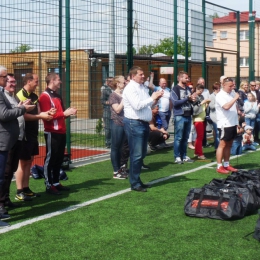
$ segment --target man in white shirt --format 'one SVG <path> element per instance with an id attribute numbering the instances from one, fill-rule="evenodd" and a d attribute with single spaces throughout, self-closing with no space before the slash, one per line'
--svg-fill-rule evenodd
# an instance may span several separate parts
<path id="1" fill-rule="evenodd" d="M 130 69 L 129 73 L 131 80 L 125 88 L 123 93 L 124 111 L 124 128 L 128 141 L 130 153 L 130 158 L 129 179 L 132 190 L 144 192 L 151 186 L 143 184 L 140 178 L 140 174 L 142 165 L 147 152 L 147 145 L 149 134 L 149 123 L 152 118 L 152 113 L 151 106 L 159 100 L 163 96 L 163 91 L 153 92 L 150 98 L 144 85 L 144 73 L 142 68 L 135 66 Z"/>
<path id="2" fill-rule="evenodd" d="M 149 88 L 153 91 L 159 91 L 163 90 L 164 92 L 163 96 L 162 97 L 159 101 L 158 103 L 159 107 L 159 114 L 162 121 L 162 127 L 166 130 L 168 129 L 169 121 L 171 116 L 171 112 L 172 106 L 170 99 L 170 90 L 167 86 L 167 82 L 164 78 L 160 78 L 159 82 L 159 86 L 156 87 L 153 83 L 154 74 L 152 71 L 150 77 L 150 81 Z"/>
<path id="3" fill-rule="evenodd" d="M 215 104 L 217 123 L 217 127 L 219 131 L 220 135 L 220 140 L 218 148 L 216 153 L 217 163 L 217 172 L 223 174 L 227 174 L 231 171 L 234 172 L 238 170 L 234 168 L 229 164 L 230 152 L 233 141 L 237 134 L 238 117 L 236 103 L 239 97 L 239 93 L 232 94 L 233 85 L 233 81 L 230 77 L 223 80 L 223 87 L 220 91 L 216 96 Z M 224 165 L 222 165 L 222 159 L 224 159 Z"/>

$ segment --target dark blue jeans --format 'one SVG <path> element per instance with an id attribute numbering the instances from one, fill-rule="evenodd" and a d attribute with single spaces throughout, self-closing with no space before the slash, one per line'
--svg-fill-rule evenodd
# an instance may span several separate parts
<path id="1" fill-rule="evenodd" d="M 149 134 L 149 125 L 148 121 L 147 123 L 136 120 L 125 118 L 124 119 L 124 128 L 128 141 L 130 153 L 130 159 L 129 178 L 130 184 L 132 189 L 140 187 L 143 184 L 140 178 L 140 176 L 142 164 L 147 152 L 147 146 Z"/>
<path id="2" fill-rule="evenodd" d="M 249 150 L 256 150 L 256 147 L 252 144 L 248 145 L 250 144 L 244 144 L 242 148 L 242 151 Z"/>
<path id="3" fill-rule="evenodd" d="M 240 138 L 235 138 L 232 144 L 231 151 L 231 155 L 238 155 L 242 154 L 242 137 Z"/>
<path id="4" fill-rule="evenodd" d="M 120 169 L 120 163 L 122 151 L 122 147 L 125 140 L 125 136 L 124 127 L 119 125 L 115 124 L 113 120 L 111 120 L 111 152 L 110 154 L 112 165 L 115 173 L 116 172 Z"/>
<path id="5" fill-rule="evenodd" d="M 171 112 L 170 110 L 167 112 L 160 112 L 159 110 L 159 114 L 162 121 L 162 127 L 166 130 L 168 129 L 169 121 L 171 116 Z"/>
<path id="6" fill-rule="evenodd" d="M 186 158 L 187 148 L 187 144 L 189 136 L 191 129 L 191 116 L 185 117 L 187 116 L 175 116 L 174 119 L 174 148 L 174 156 L 175 158 L 180 157 L 181 159 L 185 159 Z"/>

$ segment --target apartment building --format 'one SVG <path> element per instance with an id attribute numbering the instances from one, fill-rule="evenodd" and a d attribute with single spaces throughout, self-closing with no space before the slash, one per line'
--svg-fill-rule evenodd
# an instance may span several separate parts
<path id="1" fill-rule="evenodd" d="M 236 77 L 236 70 L 237 58 L 236 54 L 237 48 L 237 12 L 230 12 L 228 15 L 221 17 L 213 19 L 213 45 L 214 51 L 207 51 L 207 60 L 212 61 L 221 61 L 223 57 L 224 69 L 224 75 L 232 77 Z M 245 11 L 240 13 L 240 73 L 241 79 L 248 79 L 249 73 L 249 12 Z M 254 37 L 255 45 L 255 78 L 260 80 L 260 65 L 259 61 L 260 45 L 260 18 L 255 18 L 255 33 Z M 253 12 L 254 17 L 257 12 Z"/>

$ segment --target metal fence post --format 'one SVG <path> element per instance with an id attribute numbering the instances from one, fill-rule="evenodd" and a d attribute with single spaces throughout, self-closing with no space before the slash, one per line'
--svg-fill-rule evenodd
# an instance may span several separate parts
<path id="1" fill-rule="evenodd" d="M 237 24 L 237 69 L 236 84 L 237 88 L 239 88 L 240 82 L 240 12 L 238 11 L 236 12 Z"/>
<path id="2" fill-rule="evenodd" d="M 175 86 L 177 83 L 178 67 L 177 53 L 178 51 L 177 44 L 178 46 L 178 38 L 177 27 L 178 23 L 177 18 L 177 6 L 178 8 L 177 3 L 179 1 L 175 0 L 174 1 L 174 80 Z"/>
<path id="3" fill-rule="evenodd" d="M 59 74 L 61 81 L 62 79 L 62 19 L 63 21 L 62 16 L 62 0 L 59 0 L 59 56 L 58 60 Z M 62 91 L 60 88 L 60 93 L 61 95 Z M 63 84 L 62 87 L 63 89 Z"/>
<path id="4" fill-rule="evenodd" d="M 132 0 L 128 0 L 127 3 L 127 65 L 128 73 L 129 71 L 133 65 L 133 2 Z"/>
<path id="5" fill-rule="evenodd" d="M 203 54 L 202 71 L 202 76 L 205 80 L 205 82 L 207 82 L 206 75 L 206 21 L 205 4 L 205 0 L 202 0 L 202 5 L 203 21 Z"/>
<path id="6" fill-rule="evenodd" d="M 254 46 L 255 48 L 254 40 L 255 40 L 254 36 L 255 18 L 253 14 L 253 1 L 251 0 L 249 0 L 249 79 L 250 81 L 254 80 L 255 75 L 254 66 Z"/>
<path id="7" fill-rule="evenodd" d="M 188 17 L 189 13 L 188 12 L 189 0 L 185 0 L 185 71 L 188 72 L 188 66 L 189 50 L 189 34 L 188 21 L 189 15 Z"/>
<path id="8" fill-rule="evenodd" d="M 70 107 L 70 64 L 71 60 L 70 55 L 70 0 L 66 0 L 66 7 L 65 5 L 66 13 L 66 106 L 67 108 Z M 69 155 L 71 152 L 71 131 L 70 124 L 70 120 L 69 116 L 66 120 L 66 124 L 67 130 L 66 135 L 67 151 Z"/>

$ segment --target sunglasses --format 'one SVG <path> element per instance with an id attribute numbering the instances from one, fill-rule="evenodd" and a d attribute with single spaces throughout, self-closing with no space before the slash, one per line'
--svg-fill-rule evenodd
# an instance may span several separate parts
<path id="1" fill-rule="evenodd" d="M 226 78 L 222 81 L 225 82 L 233 82 L 233 79 L 231 78 Z"/>

